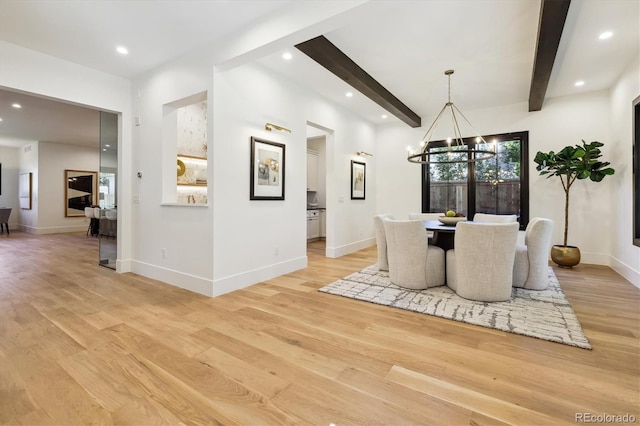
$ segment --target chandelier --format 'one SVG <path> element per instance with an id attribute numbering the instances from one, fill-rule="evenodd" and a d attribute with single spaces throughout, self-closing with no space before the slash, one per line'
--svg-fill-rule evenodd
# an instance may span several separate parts
<path id="1" fill-rule="evenodd" d="M 488 144 L 481 135 L 476 131 L 468 120 L 451 100 L 451 76 L 455 70 L 447 70 L 443 73 L 448 77 L 448 101 L 441 110 L 433 122 L 420 142 L 420 147 L 417 153 L 409 148 L 408 159 L 409 162 L 422 164 L 438 164 L 471 163 L 488 159 L 496 156 L 496 149 L 495 144 Z M 437 148 L 431 140 L 432 135 L 442 117 L 446 115 L 447 110 L 451 118 L 453 130 L 453 136 L 446 139 L 446 145 L 439 143 Z M 458 116 L 462 118 L 476 133 L 475 144 L 465 144 L 459 128 L 458 120 Z"/>

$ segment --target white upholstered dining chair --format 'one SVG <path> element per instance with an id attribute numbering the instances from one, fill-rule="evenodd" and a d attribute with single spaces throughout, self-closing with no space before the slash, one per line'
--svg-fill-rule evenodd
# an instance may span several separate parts
<path id="1" fill-rule="evenodd" d="M 444 213 L 408 213 L 409 220 L 420 220 L 424 221 L 431 220 L 435 221 L 439 219 L 437 218 L 444 215 Z M 429 238 L 429 244 L 433 244 L 433 239 L 434 231 L 426 231 Z"/>
<path id="2" fill-rule="evenodd" d="M 533 290 L 543 290 L 547 288 L 549 284 L 548 270 L 549 262 L 549 257 L 553 227 L 553 220 L 542 218 L 534 218 L 528 223 L 525 233 L 524 245 L 517 245 L 516 248 L 513 275 L 513 286 Z"/>
<path id="3" fill-rule="evenodd" d="M 374 228 L 376 239 L 377 249 L 378 265 L 378 269 L 384 271 L 388 271 L 389 267 L 387 253 L 387 246 L 386 235 L 384 225 L 384 220 L 389 219 L 393 219 L 393 216 L 388 214 L 383 214 L 374 216 Z"/>
<path id="4" fill-rule="evenodd" d="M 517 221 L 517 215 L 503 215 L 480 213 L 476 213 L 473 218 L 473 222 L 486 223 L 509 223 Z"/>
<path id="5" fill-rule="evenodd" d="M 95 217 L 94 212 L 94 208 L 90 207 L 85 207 L 84 211 L 85 217 L 89 219 L 89 223 L 86 234 L 88 236 L 90 232 L 93 233 L 93 225 L 94 225 L 93 221 Z"/>
<path id="6" fill-rule="evenodd" d="M 442 248 L 428 244 L 428 240 L 423 221 L 419 220 L 415 221 L 391 220 L 386 218 L 383 222 L 385 228 L 390 281 L 394 284 L 403 287 L 413 289 L 423 289 L 431 287 L 441 286 L 445 284 L 445 254 Z"/>
<path id="7" fill-rule="evenodd" d="M 479 223 L 475 222 L 461 222 L 457 224 L 455 236 L 455 249 L 448 250 L 446 255 L 447 271 L 447 285 L 460 296 L 467 299 L 490 302 L 509 300 L 511 296 L 513 277 L 513 269 L 519 224 L 515 222 L 507 223 Z"/>

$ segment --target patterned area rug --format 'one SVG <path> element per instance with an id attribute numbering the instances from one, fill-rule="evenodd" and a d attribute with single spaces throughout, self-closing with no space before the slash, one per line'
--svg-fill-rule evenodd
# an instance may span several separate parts
<path id="1" fill-rule="evenodd" d="M 591 345 L 582 330 L 581 326 L 562 289 L 551 267 L 549 267 L 549 287 L 544 291 L 525 290 L 514 287 L 510 301 L 488 303 L 468 300 L 458 296 L 446 286 L 437 287 L 424 290 L 414 290 L 398 287 L 390 282 L 388 273 L 377 269 L 377 265 L 373 265 L 319 289 L 319 291 L 327 293 L 407 310 L 542 339 L 591 350 Z"/>

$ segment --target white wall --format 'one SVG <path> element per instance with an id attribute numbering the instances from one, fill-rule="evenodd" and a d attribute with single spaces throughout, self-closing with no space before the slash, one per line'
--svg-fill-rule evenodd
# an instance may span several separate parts
<path id="1" fill-rule="evenodd" d="M 612 140 L 608 91 L 546 100 L 541 111 L 528 113 L 527 104 L 523 104 L 473 111 L 462 111 L 481 134 L 506 133 L 516 131 L 529 131 L 530 205 L 530 217 L 545 217 L 554 220 L 553 244 L 561 244 L 564 222 L 564 192 L 558 179 L 547 179 L 538 175 L 533 160 L 537 151 L 559 150 L 566 145 L 579 144 L 583 138 L 588 142 L 595 140 L 604 141 L 603 158 L 611 161 L 616 141 Z M 379 193 L 378 213 L 389 213 L 399 217 L 406 217 L 407 212 L 421 210 L 420 165 L 406 161 L 406 146 L 420 140 L 425 132 L 398 126 L 390 126 L 380 129 L 377 140 L 379 163 L 378 185 Z M 576 181 L 571 191 L 569 233 L 568 244 L 580 246 L 583 263 L 610 264 L 612 221 L 603 219 L 614 215 L 612 191 L 616 183 L 614 179 L 607 178 L 602 182 Z M 425 123 L 430 124 L 433 117 L 423 117 Z"/>
<path id="2" fill-rule="evenodd" d="M 327 251 L 336 256 L 373 244 L 372 216 L 375 210 L 375 182 L 367 188 L 367 199 L 362 201 L 349 200 L 350 162 L 357 149 L 373 150 L 375 132 L 372 126 L 347 111 L 332 105 L 310 92 L 258 66 L 246 65 L 229 71 L 216 73 L 214 77 L 214 149 L 213 153 L 214 185 L 214 292 L 231 290 L 306 266 L 306 126 L 307 120 L 331 130 L 326 149 L 328 179 L 327 196 L 327 210 L 331 216 L 328 220 Z M 249 165 L 251 136 L 286 144 L 285 187 L 285 201 L 249 201 Z M 292 129 L 292 134 L 265 131 L 263 126 L 267 121 Z M 373 177 L 376 171 L 373 167 L 367 171 Z"/>
<path id="3" fill-rule="evenodd" d="M 143 178 L 134 178 L 132 193 L 140 202 L 133 204 L 132 257 L 131 267 L 134 272 L 207 295 L 213 295 L 212 279 L 214 266 L 213 245 L 212 172 L 211 159 L 213 111 L 212 106 L 212 67 L 204 52 L 197 52 L 161 67 L 135 80 L 133 84 L 133 106 L 134 116 L 139 118 L 141 125 L 134 128 L 135 149 L 132 153 L 132 165 L 134 173 L 140 171 Z M 165 203 L 170 197 L 162 195 L 176 192 L 177 137 L 175 123 L 171 134 L 163 125 L 163 106 L 203 92 L 208 93 L 207 132 L 209 150 L 208 185 L 208 205 L 180 205 Z"/>
<path id="4" fill-rule="evenodd" d="M 612 163 L 615 167 L 616 173 L 613 177 L 613 189 L 612 209 L 615 214 L 611 217 L 613 242 L 612 251 L 613 260 L 612 267 L 636 286 L 640 288 L 640 248 L 633 245 L 633 177 L 632 154 L 633 140 L 632 127 L 633 123 L 632 102 L 636 97 L 640 96 L 640 56 L 630 65 L 614 87 L 611 92 L 610 102 L 611 138 L 614 143 L 612 151 Z"/>
<path id="5" fill-rule="evenodd" d="M 37 233 L 38 223 L 38 215 L 39 193 L 38 180 L 39 174 L 38 170 L 39 166 L 39 142 L 34 142 L 21 148 L 19 152 L 19 174 L 26 173 L 32 173 L 32 191 L 31 210 L 19 209 L 18 222 L 19 228 L 24 231 L 31 233 Z"/>
<path id="6" fill-rule="evenodd" d="M 137 149 L 134 153 L 133 168 L 143 172 L 143 177 L 134 181 L 133 192 L 141 201 L 134 205 L 133 257 L 132 271 L 208 295 L 217 295 L 286 273 L 306 266 L 306 126 L 308 120 L 332 130 L 327 140 L 327 156 L 329 179 L 327 206 L 335 215 L 328 218 L 328 253 L 338 256 L 374 243 L 371 217 L 376 209 L 375 164 L 370 164 L 367 172 L 371 178 L 367 186 L 367 200 L 350 201 L 350 161 L 358 150 L 374 151 L 375 135 L 374 127 L 348 112 L 319 99 L 317 94 L 309 92 L 258 66 L 247 65 L 215 74 L 207 61 L 194 54 L 159 69 L 135 81 L 133 91 L 141 96 L 134 98 L 134 113 L 142 123 L 135 131 Z M 162 106 L 204 91 L 208 93 L 209 117 L 208 148 L 208 206 L 163 205 L 163 192 L 171 189 L 167 185 L 175 180 L 175 147 L 168 146 L 172 139 L 163 134 Z M 286 144 L 285 201 L 249 201 L 249 164 L 251 135 Z M 268 132 L 263 127 L 268 121 L 290 128 L 294 133 Z"/>
<path id="7" fill-rule="evenodd" d="M 9 224 L 10 230 L 15 229 L 19 221 L 18 181 L 19 169 L 19 148 L 0 146 L 0 164 L 2 165 L 1 172 L 1 182 L 0 207 L 4 207 L 13 208 L 9 220 Z"/>
<path id="8" fill-rule="evenodd" d="M 44 234 L 85 231 L 88 226 L 88 220 L 84 217 L 65 217 L 65 191 L 66 187 L 65 174 L 65 169 L 98 172 L 100 164 L 98 147 L 86 147 L 52 143 L 39 142 L 38 180 L 38 218 L 35 233 Z"/>

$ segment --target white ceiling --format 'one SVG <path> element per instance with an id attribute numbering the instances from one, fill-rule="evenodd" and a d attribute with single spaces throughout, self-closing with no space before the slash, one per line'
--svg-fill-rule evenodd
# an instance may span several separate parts
<path id="1" fill-rule="evenodd" d="M 377 13 L 353 14 L 339 20 L 325 36 L 421 117 L 426 127 L 446 101 L 447 86 L 443 71 L 452 67 L 456 71 L 452 78 L 452 99 L 462 111 L 528 101 L 541 0 L 377 0 L 390 3 Z M 126 78 L 132 78 L 203 45 L 209 44 L 277 15 L 283 16 L 294 1 L 249 0 L 172 0 L 84 1 L 0 0 L 0 40 L 45 53 Z M 569 12 L 547 93 L 547 98 L 610 88 L 629 63 L 640 54 L 640 0 L 573 0 Z M 43 99 L 36 99 L 33 107 L 25 105 L 19 112 L 6 108 L 18 94 L 0 90 L 0 141 L 27 139 L 67 143 L 90 138 L 81 127 L 92 120 L 79 120 L 77 107 L 56 105 L 46 107 Z M 291 46 L 259 59 L 259 63 L 348 108 L 374 123 L 399 122 L 396 117 L 380 118 L 386 112 Z M 114 48 L 120 44 L 127 46 L 131 54 L 125 57 L 117 55 Z M 598 40 L 598 34 L 608 30 L 615 34 L 609 40 Z M 280 57 L 285 49 L 294 55 L 291 61 L 285 61 Z M 574 87 L 575 80 L 585 80 L 585 86 Z M 344 96 L 349 90 L 355 93 L 351 99 Z M 73 121 L 63 121 L 69 115 Z"/>

